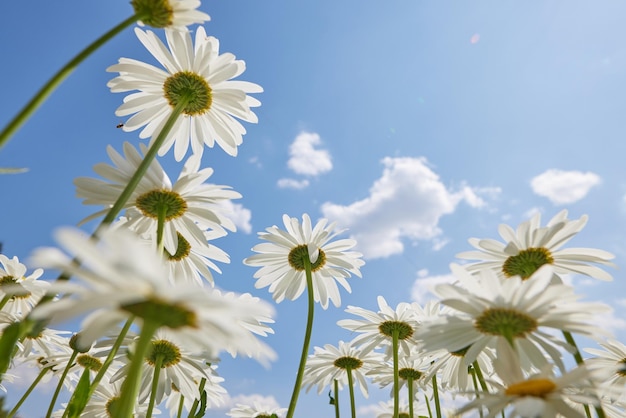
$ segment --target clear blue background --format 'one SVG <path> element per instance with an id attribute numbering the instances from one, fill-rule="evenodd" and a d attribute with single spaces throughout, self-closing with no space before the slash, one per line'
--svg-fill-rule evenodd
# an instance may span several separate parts
<path id="1" fill-rule="evenodd" d="M 319 0 L 314 2 L 218 0 L 203 2 L 201 9 L 213 17 L 204 27 L 221 41 L 221 52 L 231 52 L 248 64 L 242 79 L 263 85 L 258 125 L 250 125 L 236 159 L 217 149 L 206 150 L 203 163 L 214 168 L 213 183 L 230 185 L 245 196 L 238 202 L 251 212 L 252 234 L 242 230 L 215 243 L 228 252 L 232 261 L 216 279 L 218 286 L 272 300 L 266 289 L 254 290 L 253 269 L 241 264 L 258 240 L 255 233 L 280 222 L 282 214 L 320 218 L 324 202 L 347 206 L 368 198 L 373 184 L 383 176 L 383 157 L 425 158 L 438 181 L 451 196 L 466 185 L 485 201 L 481 208 L 462 198 L 432 224 L 440 233 L 430 238 L 402 234 L 407 225 L 397 225 L 403 250 L 387 257 L 368 257 L 362 279 L 352 278 L 353 294 L 342 293 L 342 308 L 318 309 L 311 348 L 353 338 L 335 325 L 348 304 L 376 310 L 376 295 L 384 295 L 391 305 L 410 300 L 416 279 L 447 275 L 455 254 L 469 249 L 468 237 L 497 237 L 497 225 L 503 222 L 516 225 L 534 211 L 542 211 L 544 222 L 565 207 L 573 218 L 589 213 L 589 224 L 570 246 L 603 248 L 616 254 L 615 281 L 608 283 L 573 277 L 573 282 L 587 300 L 603 300 L 617 311 L 600 322 L 624 341 L 626 324 L 623 318 L 626 299 L 623 268 L 626 222 L 626 173 L 624 135 L 626 120 L 626 4 L 620 1 L 406 1 Z M 139 144 L 137 133 L 126 133 L 115 126 L 124 120 L 113 115 L 124 95 L 110 93 L 105 83 L 114 76 L 104 70 L 123 56 L 156 64 L 129 28 L 83 63 L 0 152 L 0 166 L 29 167 L 28 173 L 1 176 L 0 237 L 6 255 L 25 260 L 35 247 L 54 244 L 51 233 L 57 226 L 72 225 L 96 210 L 75 199 L 74 177 L 93 176 L 92 165 L 109 161 L 104 150 L 109 143 L 119 151 L 124 140 Z M 132 13 L 127 0 L 7 2 L 3 7 L 0 110 L 0 126 L 4 126 L 49 77 L 83 47 Z M 267 339 L 281 358 L 268 372 L 252 361 L 224 359 L 219 371 L 231 396 L 252 395 L 273 396 L 285 408 L 289 402 L 305 325 L 306 300 L 278 304 L 274 336 Z M 551 169 L 595 173 L 600 180 L 579 200 L 560 206 L 532 191 L 531 179 Z M 301 132 L 317 133 L 334 164 L 331 171 L 307 178 L 288 168 L 289 147 Z M 302 394 L 297 417 L 308 418 L 332 413 L 326 395 Z M 415 218 L 436 209 L 408 198 L 406 205 L 399 198 L 381 222 L 392 228 L 394 215 L 415 212 Z M 23 417 L 40 417 L 51 395 L 44 390 L 35 393 L 23 411 Z M 276 185 L 280 178 L 309 179 L 309 187 L 299 190 L 281 188 Z M 388 390 L 372 390 L 371 399 L 357 399 L 363 407 L 387 398 Z M 170 155 L 161 160 L 173 179 L 178 176 L 179 166 Z M 25 382 L 10 386 L 9 398 L 14 401 L 25 389 Z M 369 227 L 357 219 L 347 234 L 359 234 Z"/>

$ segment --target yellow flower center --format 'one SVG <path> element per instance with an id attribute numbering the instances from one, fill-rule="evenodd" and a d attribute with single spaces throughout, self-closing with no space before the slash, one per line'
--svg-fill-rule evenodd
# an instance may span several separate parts
<path id="1" fill-rule="evenodd" d="M 527 396 L 534 397 L 543 398 L 555 390 L 557 386 L 553 381 L 543 378 L 539 378 L 537 379 L 531 379 L 510 385 L 505 391 L 505 395 L 523 397 Z"/>
<path id="2" fill-rule="evenodd" d="M 537 248 L 528 248 L 519 252 L 517 255 L 508 257 L 504 263 L 502 269 L 503 272 L 506 277 L 520 276 L 524 280 L 530 277 L 537 270 L 542 266 L 546 264 L 554 264 L 554 259 L 550 251 L 542 247 Z"/>
<path id="3" fill-rule="evenodd" d="M 183 215 L 187 209 L 187 203 L 178 193 L 168 190 L 163 189 L 161 190 L 152 190 L 141 195 L 136 199 L 135 204 L 137 208 L 141 211 L 144 216 L 155 219 L 159 219 L 159 215 L 162 214 L 165 221 L 169 221 Z"/>
<path id="4" fill-rule="evenodd" d="M 176 107 L 181 100 L 185 100 L 186 104 L 182 112 L 189 116 L 196 116 L 204 114 L 211 108 L 212 102 L 212 90 L 205 78 L 197 74 L 190 71 L 184 71 L 173 74 L 166 79 L 163 86 L 164 96 L 172 108 Z"/>
<path id="5" fill-rule="evenodd" d="M 145 24 L 157 28 L 164 28 L 171 25 L 173 22 L 173 9 L 168 0 L 132 0 L 131 4 L 138 18 Z"/>

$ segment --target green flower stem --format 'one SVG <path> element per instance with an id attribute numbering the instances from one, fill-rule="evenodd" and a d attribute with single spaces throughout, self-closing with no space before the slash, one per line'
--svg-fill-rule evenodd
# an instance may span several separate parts
<path id="1" fill-rule="evenodd" d="M 392 335 L 393 366 L 394 378 L 394 385 L 393 389 L 394 397 L 394 417 L 399 417 L 399 382 L 398 359 L 398 342 L 399 330 L 394 328 Z"/>
<path id="2" fill-rule="evenodd" d="M 432 378 L 433 393 L 434 401 L 435 399 L 435 404 L 436 414 L 437 418 L 442 418 L 440 401 L 439 397 L 438 386 L 436 375 L 435 373 Z"/>
<path id="3" fill-rule="evenodd" d="M 137 21 L 141 20 L 139 15 L 133 15 L 122 22 L 107 32 L 83 50 L 58 71 L 34 96 L 9 123 L 0 133 L 0 149 L 8 140 L 47 98 L 71 73 L 74 69 L 95 51 L 119 33 Z"/>
<path id="4" fill-rule="evenodd" d="M 6 294 L 2 299 L 0 302 L 0 310 L 11 300 L 13 296 Z"/>
<path id="5" fill-rule="evenodd" d="M 470 367 L 470 372 L 474 389 L 474 391 L 476 398 L 479 398 L 481 393 L 480 391 L 479 384 L 477 377 L 477 374 L 475 369 L 472 364 L 472 367 Z M 478 408 L 479 417 L 482 418 L 484 417 L 483 410 L 481 407 L 479 410 Z"/>
<path id="6" fill-rule="evenodd" d="M 15 416 L 21 406 L 25 401 L 41 380 L 50 369 L 49 367 L 44 367 L 24 394 L 20 399 L 12 410 L 7 414 L 7 418 L 11 418 Z"/>
<path id="7" fill-rule="evenodd" d="M 56 387 L 55 391 L 51 400 L 47 411 L 46 416 L 48 418 L 52 415 L 56 401 L 59 395 L 64 382 L 67 375 L 69 371 L 74 364 L 74 361 L 78 354 L 78 351 L 74 350 L 72 353 Z"/>
<path id="8" fill-rule="evenodd" d="M 349 392 L 350 400 L 351 412 L 351 416 L 352 418 L 356 418 L 356 411 L 354 393 L 354 385 L 352 373 L 352 368 L 348 367 L 344 370 L 346 370 L 348 381 Z"/>
<path id="9" fill-rule="evenodd" d="M 575 350 L 573 356 L 578 366 L 584 365 L 584 361 L 572 334 L 568 331 L 563 330 L 562 332 L 567 343 L 571 345 Z M 605 414 L 601 405 L 599 404 L 594 407 L 598 418 L 605 418 Z M 584 407 L 587 417 L 591 417 L 590 409 L 588 405 L 584 405 Z"/>
<path id="10" fill-rule="evenodd" d="M 196 409 L 197 409 L 200 403 L 200 399 L 204 390 L 204 389 L 206 382 L 206 378 L 202 378 L 199 387 L 199 394 L 194 401 L 192 405 L 192 407 L 188 415 L 188 418 L 192 418 L 195 417 L 196 413 Z"/>
<path id="11" fill-rule="evenodd" d="M 164 254 L 163 234 L 164 232 L 165 219 L 167 212 L 168 208 L 164 205 L 159 205 L 157 219 L 157 234 L 156 238 L 157 248 L 157 254 L 162 255 Z"/>
<path id="12" fill-rule="evenodd" d="M 164 357 L 163 355 L 157 355 L 156 360 L 154 366 L 154 372 L 153 377 L 150 397 L 148 407 L 146 413 L 146 418 L 151 418 L 152 414 L 155 404 L 156 397 L 156 393 L 158 389 L 159 381 L 159 377 L 161 370 Z"/>
<path id="13" fill-rule="evenodd" d="M 305 334 L 299 367 L 286 418 L 293 418 L 301 386 L 308 353 L 314 316 L 314 295 L 310 260 L 307 254 L 303 259 L 306 275 L 308 302 L 308 314 Z"/>
<path id="14" fill-rule="evenodd" d="M 477 377 L 480 384 L 481 388 L 484 392 L 488 392 L 489 390 L 483 375 L 481 369 L 477 360 L 475 360 L 472 365 Z"/>
<path id="15" fill-rule="evenodd" d="M 339 401 L 338 397 L 339 395 L 338 384 L 338 380 L 334 378 L 334 400 L 335 418 L 340 418 L 340 414 Z"/>
<path id="16" fill-rule="evenodd" d="M 413 387 L 413 379 L 412 377 L 408 377 L 407 382 L 408 393 L 409 405 L 409 418 L 414 418 L 414 413 L 413 402 L 414 398 Z"/>
<path id="17" fill-rule="evenodd" d="M 141 378 L 143 362 L 151 347 L 151 343 L 153 335 L 159 327 L 158 323 L 144 320 L 131 362 L 126 378 L 122 384 L 121 393 L 118 406 L 116 409 L 114 416 L 121 418 L 132 418 L 136 402 L 139 385 Z"/>
<path id="18" fill-rule="evenodd" d="M 430 401 L 428 398 L 427 394 L 424 394 L 424 398 L 429 415 L 430 418 L 433 418 L 432 411 L 430 403 Z"/>
<path id="19" fill-rule="evenodd" d="M 177 411 L 177 413 L 176 417 L 178 418 L 182 418 L 182 415 L 184 407 L 184 396 L 181 394 Z"/>
<path id="20" fill-rule="evenodd" d="M 102 221 L 96 232 L 97 233 L 100 228 L 113 222 L 119 213 L 123 208 L 137 186 L 139 182 L 148 169 L 178 118 L 191 100 L 189 97 L 182 97 L 173 109 L 171 114 L 168 118 L 161 131 L 148 150 L 141 163 L 123 191 Z"/>

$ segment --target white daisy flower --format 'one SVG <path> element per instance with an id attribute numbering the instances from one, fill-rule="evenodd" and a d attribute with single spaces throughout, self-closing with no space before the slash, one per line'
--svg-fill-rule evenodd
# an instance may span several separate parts
<path id="1" fill-rule="evenodd" d="M 607 341 L 597 343 L 604 349 L 586 348 L 583 350 L 595 356 L 584 361 L 591 368 L 604 375 L 607 384 L 617 387 L 624 388 L 626 384 L 626 345 L 614 339 L 608 339 Z"/>
<path id="2" fill-rule="evenodd" d="M 209 228 L 223 232 L 225 228 L 232 231 L 236 230 L 233 221 L 226 216 L 218 202 L 240 198 L 240 194 L 225 186 L 210 184 L 205 181 L 214 173 L 211 168 L 200 169 L 200 158 L 191 156 L 186 162 L 176 182 L 173 184 L 158 162 L 154 160 L 126 203 L 126 226 L 139 234 L 147 236 L 156 241 L 158 219 L 160 212 L 165 211 L 165 221 L 163 229 L 163 241 L 165 249 L 171 254 L 179 253 L 178 234 L 182 235 L 190 246 L 207 246 L 205 230 Z M 129 143 L 124 143 L 124 158 L 109 146 L 106 150 L 115 166 L 99 163 L 93 169 L 106 180 L 83 177 L 75 179 L 77 197 L 84 198 L 83 204 L 101 205 L 105 208 L 81 221 L 82 223 L 107 213 L 116 201 L 143 160 L 143 156 Z"/>
<path id="3" fill-rule="evenodd" d="M 201 156 L 205 145 L 213 147 L 215 142 L 230 155 L 235 156 L 246 130 L 237 119 L 256 124 L 258 118 L 249 108 L 260 106 L 260 102 L 247 93 L 262 93 L 262 88 L 256 84 L 232 79 L 242 74 L 245 69 L 245 63 L 229 53 L 219 54 L 219 42 L 216 38 L 207 36 L 203 27 L 197 27 L 194 46 L 189 32 L 165 30 L 169 50 L 153 32 L 135 29 L 136 36 L 166 70 L 133 59 L 121 58 L 118 63 L 108 68 L 108 72 L 119 72 L 119 76 L 107 83 L 112 92 L 124 92 L 137 91 L 125 97 L 124 102 L 116 111 L 117 116 L 134 115 L 124 122 L 123 130 L 133 131 L 143 127 L 139 137 L 155 140 L 175 106 L 183 100 L 189 99 L 159 151 L 159 155 L 164 155 L 173 145 L 176 161 L 182 160 L 191 144 L 192 153 Z"/>
<path id="4" fill-rule="evenodd" d="M 526 370 L 532 365 L 541 368 L 547 363 L 546 354 L 564 371 L 564 367 L 559 348 L 573 349 L 544 330 L 548 329 L 576 333 L 593 338 L 603 333 L 595 324 L 594 315 L 609 309 L 605 304 L 578 302 L 579 296 L 575 294 L 572 287 L 562 284 L 550 284 L 553 272 L 549 265 L 537 270 L 530 280 L 523 280 L 518 276 L 501 280 L 493 270 L 482 270 L 478 276 L 473 276 L 461 266 L 453 264 L 451 268 L 461 285 L 440 284 L 435 287 L 434 293 L 441 298 L 441 303 L 454 309 L 458 313 L 423 323 L 418 336 L 426 350 L 446 349 L 451 352 L 465 350 L 465 362 L 469 366 L 486 347 L 495 348 L 498 341 L 504 340 L 514 347 L 523 360 L 522 364 Z"/>
<path id="5" fill-rule="evenodd" d="M 505 243 L 490 239 L 479 239 L 473 238 L 469 240 L 470 244 L 480 251 L 470 251 L 457 254 L 459 258 L 471 260 L 484 260 L 465 266 L 469 271 L 474 272 L 484 268 L 491 268 L 498 272 L 500 277 L 520 276 L 525 280 L 543 265 L 548 264 L 552 265 L 556 274 L 581 274 L 604 280 L 612 280 L 612 276 L 600 268 L 588 263 L 595 263 L 610 266 L 614 266 L 609 260 L 614 258 L 613 254 L 601 250 L 590 248 L 573 248 L 561 249 L 561 247 L 582 230 L 589 218 L 584 214 L 579 220 L 567 220 L 568 211 L 563 210 L 551 219 L 545 227 L 540 227 L 540 214 L 538 213 L 531 219 L 519 225 L 516 231 L 507 225 L 500 225 L 499 232 Z"/>
<path id="6" fill-rule="evenodd" d="M 260 402 L 254 401 L 252 405 L 238 404 L 225 415 L 235 418 L 254 418 L 265 417 L 270 418 L 274 416 L 280 418 L 284 417 L 287 412 L 287 408 L 282 408 Z"/>
<path id="7" fill-rule="evenodd" d="M 146 24 L 158 28 L 164 28 L 166 27 L 179 30 L 186 30 L 189 25 L 200 24 L 210 20 L 210 16 L 196 9 L 201 5 L 200 0 L 132 0 L 131 4 L 136 13 L 142 20 L 138 21 L 140 25 Z"/>
<path id="8" fill-rule="evenodd" d="M 433 359 L 414 347 L 412 351 L 408 356 L 404 355 L 399 356 L 398 365 L 399 390 L 406 386 L 408 390 L 410 380 L 413 397 L 417 394 L 419 388 L 425 389 L 430 382 L 425 379 L 427 369 L 428 370 Z M 377 383 L 382 389 L 391 385 L 392 389 L 391 395 L 393 398 L 394 367 L 392 361 L 386 360 L 377 364 L 369 371 L 365 374 L 372 379 L 372 383 Z"/>
<path id="9" fill-rule="evenodd" d="M 276 303 L 286 299 L 294 300 L 300 296 L 306 287 L 305 262 L 310 263 L 313 283 L 314 300 L 320 303 L 325 310 L 330 299 L 336 307 L 340 306 L 341 300 L 337 282 L 350 293 L 351 289 L 346 279 L 352 274 L 362 277 L 359 268 L 365 263 L 360 259 L 361 253 L 349 251 L 356 243 L 353 239 L 345 239 L 330 241 L 343 231 L 334 231 L 335 223 L 328 224 L 327 219 L 321 219 L 313 228 L 309 216 L 304 213 L 301 224 L 297 219 L 283 215 L 284 231 L 275 226 L 266 229 L 267 232 L 258 233 L 260 238 L 269 242 L 258 244 L 251 249 L 258 253 L 244 260 L 247 265 L 261 267 L 254 275 L 257 280 L 255 284 L 256 288 L 268 287 Z"/>
<path id="10" fill-rule="evenodd" d="M 415 334 L 419 324 L 416 313 L 411 304 L 403 302 L 399 303 L 395 310 L 389 306 L 383 296 L 378 296 L 379 311 L 375 312 L 349 305 L 345 311 L 363 318 L 364 319 L 346 319 L 336 322 L 339 326 L 360 334 L 353 339 L 352 344 L 357 346 L 362 344 L 364 351 L 369 352 L 378 347 L 385 347 L 388 359 L 392 356 L 392 342 L 393 334 L 397 333 L 399 351 L 404 355 L 410 355 L 412 348 L 416 345 Z"/>
<path id="11" fill-rule="evenodd" d="M 486 418 L 493 418 L 500 415 L 506 409 L 509 417 L 534 418 L 538 417 L 547 418 L 567 417 L 572 418 L 585 418 L 585 414 L 580 407 L 584 404 L 598 406 L 599 400 L 595 393 L 596 389 L 592 373 L 585 366 L 580 366 L 558 377 L 554 377 L 551 366 L 546 368 L 541 372 L 530 376 L 524 376 L 513 350 L 505 343 L 501 350 L 494 364 L 497 373 L 504 385 L 494 381 L 492 385 L 497 388 L 495 392 L 483 392 L 471 402 L 459 409 L 457 413 L 461 415 L 474 409 L 487 408 L 489 412 Z"/>
<path id="12" fill-rule="evenodd" d="M 57 240 L 77 259 L 81 260 L 83 266 L 79 266 L 71 258 L 55 248 L 38 249 L 33 256 L 33 263 L 58 269 L 80 279 L 80 283 L 56 282 L 51 284 L 52 291 L 69 293 L 75 297 L 65 297 L 36 307 L 31 314 L 34 320 L 46 318 L 52 322 L 58 322 L 79 316 L 90 311 L 94 311 L 83 320 L 78 342 L 80 346 L 88 346 L 116 325 L 133 317 L 141 322 L 148 321 L 168 329 L 189 348 L 203 350 L 215 355 L 223 350 L 250 355 L 262 362 L 273 359 L 276 355 L 269 347 L 259 341 L 246 326 L 271 318 L 273 311 L 272 306 L 258 299 L 244 296 L 238 297 L 226 297 L 212 289 L 178 282 L 172 283 L 162 259 L 142 243 L 137 236 L 123 229 L 104 229 L 98 243 L 77 229 L 61 229 L 57 234 Z M 256 347 L 255 353 L 250 353 L 250 346 Z"/>
<path id="13" fill-rule="evenodd" d="M 36 269 L 31 274 L 26 275 L 27 269 L 25 265 L 19 262 L 19 258 L 15 256 L 11 259 L 0 253 L 0 300 L 7 298 L 4 305 L 1 310 L 18 317 L 23 317 L 28 314 L 31 310 L 47 292 L 49 283 L 42 280 L 37 280 L 43 275 L 43 269 Z"/>
<path id="14" fill-rule="evenodd" d="M 305 369 L 303 384 L 307 392 L 315 385 L 318 389 L 318 394 L 322 392 L 328 386 L 332 387 L 336 379 L 342 387 L 352 381 L 359 387 L 364 397 L 368 398 L 368 392 L 365 374 L 383 360 L 382 356 L 378 353 L 372 352 L 365 352 L 361 349 L 356 347 L 350 343 L 340 341 L 337 347 L 327 343 L 323 348 L 319 347 L 314 347 L 314 353 L 308 357 Z M 347 376 L 349 372 L 352 376 Z"/>
<path id="15" fill-rule="evenodd" d="M 185 398 L 195 399 L 199 397 L 198 384 L 202 378 L 207 379 L 213 385 L 220 383 L 225 379 L 213 374 L 205 356 L 192 353 L 169 332 L 165 330 L 158 330 L 152 338 L 152 345 L 144 362 L 138 397 L 139 403 L 144 403 L 151 394 L 155 372 L 155 368 L 158 364 L 160 368 L 158 379 L 157 390 L 154 396 L 156 405 L 160 404 L 164 397 L 169 397 L 174 386 Z M 111 378 L 111 383 L 126 378 L 130 365 L 130 360 L 128 356 L 117 357 L 125 363 Z M 222 396 L 216 396 L 206 399 L 210 405 L 219 406 L 223 404 L 226 391 L 222 388 L 219 392 Z M 133 349 L 131 345 L 128 350 L 132 353 Z M 217 394 L 218 390 L 213 390 L 213 395 Z"/>
<path id="16" fill-rule="evenodd" d="M 215 370 L 217 366 L 211 365 L 208 370 L 210 373 L 210 379 L 201 380 L 196 383 L 196 393 L 193 397 L 189 396 L 185 396 L 179 391 L 177 387 L 173 386 L 171 392 L 167 397 L 165 401 L 165 406 L 170 412 L 170 417 L 178 416 L 180 408 L 183 408 L 189 412 L 194 408 L 194 403 L 200 402 L 202 397 L 206 394 L 207 407 L 222 406 L 227 398 L 227 392 L 220 384 L 225 380 L 218 376 Z"/>
<path id="17" fill-rule="evenodd" d="M 379 402 L 374 413 L 376 418 L 394 418 L 394 402 L 393 399 L 386 402 Z M 413 402 L 413 416 L 418 417 L 427 417 L 431 415 L 426 405 L 415 400 Z M 409 400 L 402 398 L 399 403 L 399 411 L 398 418 L 410 418 L 410 412 Z"/>

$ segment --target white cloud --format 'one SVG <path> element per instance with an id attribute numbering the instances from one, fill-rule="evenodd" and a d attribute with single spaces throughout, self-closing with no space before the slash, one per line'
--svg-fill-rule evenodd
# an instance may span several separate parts
<path id="1" fill-rule="evenodd" d="M 277 184 L 279 188 L 295 189 L 298 190 L 308 187 L 309 183 L 308 179 L 299 180 L 288 178 L 282 178 L 278 180 Z"/>
<path id="2" fill-rule="evenodd" d="M 498 193 L 497 189 L 478 189 L 463 185 L 459 191 L 451 191 L 442 182 L 437 174 L 430 168 L 426 159 L 405 157 L 395 158 L 387 157 L 382 160 L 384 167 L 382 175 L 370 188 L 370 196 L 345 206 L 326 201 L 321 208 L 325 217 L 338 222 L 339 226 L 349 228 L 353 238 L 357 240 L 359 249 L 366 258 L 380 258 L 402 253 L 404 249 L 403 239 L 416 240 L 432 240 L 442 233 L 438 225 L 441 216 L 454 212 L 459 202 L 464 201 L 473 207 L 485 207 L 485 201 L 477 195 L 486 191 L 486 195 Z"/>
<path id="3" fill-rule="evenodd" d="M 600 183 L 601 179 L 597 174 L 591 172 L 571 171 L 565 171 L 554 169 L 550 169 L 531 179 L 531 186 L 534 193 L 541 196 L 546 197 L 555 205 L 562 205 L 574 203 L 584 198 L 590 190 L 593 187 Z"/>
<path id="4" fill-rule="evenodd" d="M 224 404 L 218 408 L 214 407 L 207 410 L 208 417 L 224 417 L 224 411 L 228 411 L 239 404 L 242 404 L 252 406 L 256 403 L 269 409 L 277 408 L 281 407 L 274 396 L 266 396 L 258 394 L 245 395 L 242 394 L 232 397 L 227 394 L 224 398 Z"/>
<path id="5" fill-rule="evenodd" d="M 289 168 L 296 173 L 307 176 L 317 176 L 323 173 L 330 171 L 333 167 L 330 154 L 327 150 L 314 148 L 322 143 L 318 133 L 301 132 L 290 146 L 289 150 L 290 158 L 287 163 Z"/>
<path id="6" fill-rule="evenodd" d="M 251 218 L 251 211 L 243 206 L 242 204 L 238 204 L 234 203 L 230 200 L 225 200 L 220 202 L 220 204 L 229 218 L 234 222 L 238 230 L 242 231 L 247 234 L 252 233 L 252 226 L 250 222 Z"/>
<path id="7" fill-rule="evenodd" d="M 429 301 L 434 299 L 438 299 L 431 291 L 433 287 L 439 284 L 448 284 L 453 283 L 458 280 L 452 273 L 443 275 L 428 276 L 428 270 L 423 269 L 417 272 L 417 278 L 414 282 L 411 291 L 411 300 L 423 306 Z"/>

